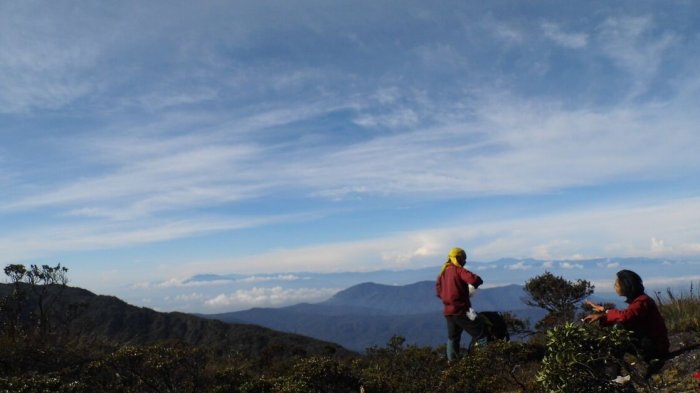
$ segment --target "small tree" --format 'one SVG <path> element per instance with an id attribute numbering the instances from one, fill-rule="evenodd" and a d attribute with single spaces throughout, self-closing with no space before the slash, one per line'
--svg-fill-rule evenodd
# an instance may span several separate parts
<path id="1" fill-rule="evenodd" d="M 36 301 L 36 310 L 29 310 L 30 316 L 36 320 L 36 330 L 43 335 L 50 331 L 50 317 L 54 304 L 60 297 L 68 282 L 67 275 L 68 269 L 59 263 L 54 267 L 46 265 L 30 265 L 29 270 L 23 264 L 11 264 L 4 267 L 4 272 L 9 278 L 14 287 L 11 295 L 2 300 L 2 309 L 8 317 L 6 324 L 6 331 L 11 335 L 15 334 L 27 295 L 25 288 L 29 288 Z"/>
<path id="2" fill-rule="evenodd" d="M 592 294 L 594 290 L 594 286 L 588 281 L 579 279 L 575 283 L 567 280 L 560 276 L 556 276 L 549 272 L 545 272 L 543 275 L 537 276 L 527 281 L 525 285 L 525 291 L 529 294 L 530 298 L 525 300 L 526 304 L 545 309 L 548 313 L 543 320 L 537 323 L 536 328 L 542 328 L 553 327 L 574 320 L 576 305 L 584 299 Z"/>

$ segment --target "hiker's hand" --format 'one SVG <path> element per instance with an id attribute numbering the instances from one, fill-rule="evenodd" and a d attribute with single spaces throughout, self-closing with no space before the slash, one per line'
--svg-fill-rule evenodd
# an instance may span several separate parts
<path id="1" fill-rule="evenodd" d="M 591 307 L 593 311 L 598 312 L 602 312 L 604 311 L 604 307 L 600 305 L 594 303 L 588 300 L 586 300 L 586 304 L 587 304 Z"/>
<path id="2" fill-rule="evenodd" d="M 599 313 L 595 313 L 597 314 L 591 314 L 587 316 L 582 319 L 583 322 L 592 323 L 597 321 L 601 319 L 606 314 Z"/>

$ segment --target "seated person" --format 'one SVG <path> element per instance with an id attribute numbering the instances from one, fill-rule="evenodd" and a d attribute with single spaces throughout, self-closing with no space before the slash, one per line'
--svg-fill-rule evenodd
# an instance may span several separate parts
<path id="1" fill-rule="evenodd" d="M 667 328 L 654 300 L 644 293 L 644 287 L 641 277 L 633 271 L 627 270 L 618 271 L 614 287 L 617 294 L 626 297 L 627 308 L 623 310 L 613 309 L 606 309 L 602 306 L 586 301 L 596 313 L 584 317 L 584 321 L 589 322 L 598 321 L 603 327 L 619 323 L 633 333 L 633 342 L 637 353 L 649 366 L 646 377 L 660 368 L 669 352 L 669 342 Z"/>

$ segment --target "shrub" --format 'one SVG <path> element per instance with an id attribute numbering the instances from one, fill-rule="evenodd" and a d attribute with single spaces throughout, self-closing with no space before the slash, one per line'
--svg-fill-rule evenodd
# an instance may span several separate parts
<path id="1" fill-rule="evenodd" d="M 553 391 L 565 393 L 603 393 L 619 391 L 621 385 L 611 382 L 614 377 L 606 374 L 606 368 L 614 368 L 623 365 L 620 355 L 631 344 L 629 331 L 616 327 L 603 330 L 591 325 L 576 325 L 568 323 L 547 332 L 547 351 L 536 379 L 546 391 Z"/>
<path id="2" fill-rule="evenodd" d="M 436 350 L 429 347 L 404 346 L 405 338 L 398 336 L 394 336 L 389 341 L 386 347 L 372 347 L 367 349 L 366 357 L 355 360 L 353 366 L 356 370 L 366 391 L 376 393 L 386 392 L 419 393 L 433 391 L 438 379 L 439 374 L 446 364 L 444 357 L 444 347 L 440 350 Z"/>
<path id="3" fill-rule="evenodd" d="M 274 391 L 280 393 L 341 393 L 345 392 L 352 393 L 359 391 L 360 382 L 352 373 L 350 368 L 341 364 L 336 360 L 330 357 L 324 356 L 315 356 L 300 359 L 293 365 L 291 373 L 279 379 L 274 386 Z"/>
<path id="4" fill-rule="evenodd" d="M 520 392 L 534 392 L 540 390 L 532 376 L 536 371 L 541 354 L 540 349 L 536 346 L 522 343 L 497 341 L 490 343 L 484 347 L 477 347 L 441 373 L 436 391 L 448 393 L 469 392 L 481 393 Z"/>
<path id="5" fill-rule="evenodd" d="M 206 359 L 204 352 L 200 349 L 179 345 L 158 344 L 145 347 L 125 346 L 105 358 L 91 363 L 89 370 L 89 378 L 91 383 L 100 387 L 102 391 L 139 392 L 186 392 L 197 391 L 202 383 L 204 368 Z"/>

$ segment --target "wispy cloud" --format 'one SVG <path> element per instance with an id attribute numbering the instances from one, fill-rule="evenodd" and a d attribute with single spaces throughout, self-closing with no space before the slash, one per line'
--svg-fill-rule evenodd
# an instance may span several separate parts
<path id="1" fill-rule="evenodd" d="M 482 8 L 476 5 L 395 4 L 358 1 L 350 8 L 332 2 L 320 8 L 312 0 L 266 7 L 249 0 L 200 4 L 126 1 L 103 7 L 70 7 L 29 2 L 0 4 L 0 204 L 0 244 L 4 258 L 28 258 L 139 246 L 148 254 L 147 244 L 269 225 L 273 236 L 286 236 L 291 229 L 272 224 L 297 224 L 318 216 L 333 220 L 333 212 L 353 213 L 367 226 L 375 224 L 364 206 L 415 203 L 438 212 L 444 203 L 482 204 L 487 197 L 506 206 L 512 201 L 595 187 L 602 195 L 588 204 L 567 197 L 568 212 L 524 213 L 522 218 L 456 221 L 377 230 L 370 241 L 358 226 L 326 239 L 317 230 L 295 232 L 280 250 L 256 244 L 230 255 L 204 253 L 198 260 L 172 267 L 183 278 L 188 272 L 263 269 L 359 270 L 412 267 L 440 261 L 449 247 L 464 243 L 472 258 L 488 260 L 506 256 L 577 260 L 585 256 L 688 255 L 699 253 L 696 200 L 633 191 L 626 206 L 601 207 L 626 184 L 659 184 L 697 177 L 700 166 L 697 102 L 700 96 L 696 26 L 668 23 L 687 20 L 687 4 L 669 4 L 664 15 L 618 12 L 627 6 L 602 7 L 583 20 L 566 5 L 549 5 L 524 16 L 508 7 Z M 404 213 L 382 210 L 388 222 Z M 676 195 L 696 195 L 693 186 Z M 272 258 L 280 263 L 272 267 L 260 263 Z"/>
<path id="2" fill-rule="evenodd" d="M 569 33 L 562 31 L 559 25 L 550 22 L 546 22 L 541 25 L 544 35 L 556 43 L 562 46 L 575 49 L 585 47 L 588 42 L 588 35 L 584 33 Z"/>
<path id="3" fill-rule="evenodd" d="M 27 231 L 20 231 L 12 233 L 0 233 L 0 247 L 2 247 L 4 256 L 9 259 L 17 258 L 42 257 L 52 253 L 72 251 L 110 249 L 118 247 L 138 245 L 177 239 L 209 233 L 234 230 L 272 224 L 299 218 L 296 216 L 274 216 L 266 217 L 244 217 L 224 219 L 208 218 L 145 222 L 141 221 L 136 223 L 107 225 L 103 224 L 66 224 Z"/>
<path id="4" fill-rule="evenodd" d="M 670 32 L 659 34 L 649 34 L 655 28 L 652 16 L 638 16 L 636 17 L 611 17 L 605 20 L 598 28 L 601 49 L 612 59 L 629 74 L 629 78 L 634 81 L 634 86 L 630 92 L 631 97 L 644 93 L 664 58 L 664 53 L 675 44 L 676 38 L 674 34 Z"/>

